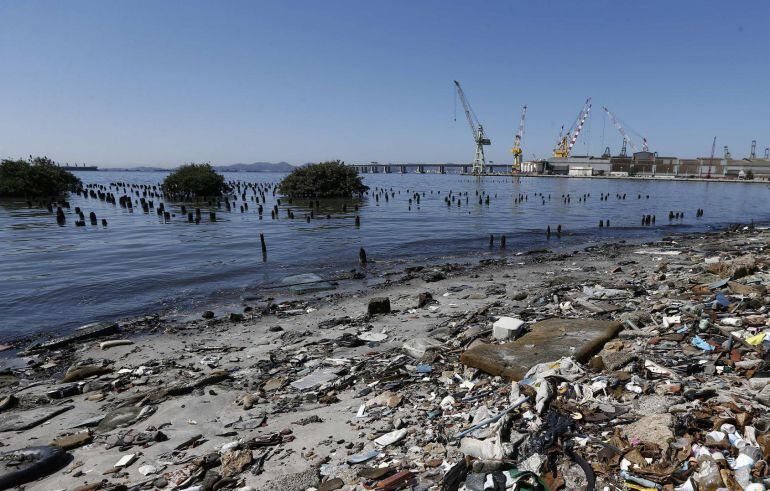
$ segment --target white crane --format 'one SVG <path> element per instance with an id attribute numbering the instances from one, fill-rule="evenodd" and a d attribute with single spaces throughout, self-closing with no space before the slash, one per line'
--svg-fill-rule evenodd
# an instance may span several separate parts
<path id="1" fill-rule="evenodd" d="M 461 100 L 469 126 L 471 130 L 476 147 L 474 160 L 472 170 L 472 174 L 483 174 L 486 164 L 483 146 L 491 144 L 491 140 L 486 137 L 482 126 L 469 104 L 461 87 L 459 82 L 455 80 L 454 83 L 456 87 L 457 94 Z"/>
<path id="2" fill-rule="evenodd" d="M 619 120 L 605 107 L 603 109 L 606 113 L 611 122 L 621 134 L 623 138 L 623 145 L 621 153 L 622 156 L 626 156 L 625 147 L 626 149 L 626 144 L 630 145 L 633 151 L 637 153 L 638 148 L 627 133 Z M 646 152 L 649 151 L 646 137 L 642 137 L 642 151 Z"/>

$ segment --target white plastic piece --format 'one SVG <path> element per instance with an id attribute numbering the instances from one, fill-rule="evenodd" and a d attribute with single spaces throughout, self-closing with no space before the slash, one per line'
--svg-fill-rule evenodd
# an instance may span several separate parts
<path id="1" fill-rule="evenodd" d="M 524 321 L 520 319 L 505 316 L 499 318 L 493 325 L 493 337 L 498 340 L 506 340 L 512 338 L 524 323 Z"/>
<path id="2" fill-rule="evenodd" d="M 396 443 L 406 437 L 407 431 L 406 429 L 401 429 L 390 432 L 383 435 L 374 440 L 374 443 L 382 447 L 385 447 L 394 443 Z"/>

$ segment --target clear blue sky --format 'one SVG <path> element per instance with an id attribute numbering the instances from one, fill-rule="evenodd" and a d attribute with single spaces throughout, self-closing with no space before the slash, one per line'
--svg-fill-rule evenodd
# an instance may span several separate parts
<path id="1" fill-rule="evenodd" d="M 339 157 L 348 161 L 470 161 L 473 155 L 471 136 L 459 107 L 455 121 L 452 79 L 459 79 L 493 142 L 487 157 L 498 162 L 507 161 L 523 103 L 530 106 L 524 142 L 526 158 L 547 156 L 563 124 L 570 125 L 588 95 L 595 101 L 589 129 L 591 153 L 600 154 L 602 139 L 616 151 L 622 139 L 602 114 L 603 104 L 634 129 L 648 137 L 652 151 L 681 156 L 708 155 L 714 135 L 737 156 L 746 156 L 752 139 L 758 139 L 759 152 L 770 144 L 770 4 L 766 0 L 748 1 L 445 1 L 47 1 L 0 0 L 0 157 L 45 154 L 60 161 L 85 162 L 106 166 L 135 165 L 172 165 L 193 160 L 223 163 L 281 160 L 296 163 Z"/>

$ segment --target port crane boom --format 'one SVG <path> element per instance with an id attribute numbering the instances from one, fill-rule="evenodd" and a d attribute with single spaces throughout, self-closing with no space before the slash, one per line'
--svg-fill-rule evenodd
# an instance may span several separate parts
<path id="1" fill-rule="evenodd" d="M 526 105 L 522 107 L 522 111 L 519 125 L 517 135 L 516 133 L 514 144 L 510 152 L 514 155 L 514 170 L 521 170 L 521 166 L 523 154 L 523 151 L 521 147 L 521 142 L 524 131 L 525 125 L 525 118 L 527 109 Z"/>
<path id="2" fill-rule="evenodd" d="M 620 132 L 623 139 L 623 150 L 621 151 L 621 155 L 626 156 L 625 152 L 626 144 L 630 145 L 633 151 L 637 153 L 638 148 L 632 140 L 619 120 L 604 106 L 603 109 L 607 115 L 613 125 Z M 644 137 L 642 137 L 642 151 L 647 152 L 648 148 L 647 139 Z"/>
<path id="3" fill-rule="evenodd" d="M 472 169 L 473 174 L 483 174 L 486 164 L 483 146 L 491 144 L 491 140 L 485 136 L 482 124 L 478 120 L 464 94 L 459 82 L 455 80 L 454 83 L 456 87 L 457 94 L 463 106 L 469 126 L 471 130 L 476 147 L 475 156 Z"/>
<path id="4" fill-rule="evenodd" d="M 573 147 L 587 119 L 592 105 L 590 96 L 586 101 L 578 116 L 575 121 L 566 133 L 567 134 L 560 135 L 553 153 L 554 157 L 569 157 Z"/>

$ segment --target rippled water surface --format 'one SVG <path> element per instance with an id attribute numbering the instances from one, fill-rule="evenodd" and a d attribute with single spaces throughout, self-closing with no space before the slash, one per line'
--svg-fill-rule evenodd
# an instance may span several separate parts
<path id="1" fill-rule="evenodd" d="M 164 203 L 175 216 L 167 224 L 152 211 L 147 215 L 136 205 L 132 211 L 94 199 L 71 196 L 66 225 L 60 226 L 46 208 L 29 207 L 25 201 L 0 201 L 0 338 L 6 339 L 47 330 L 67 330 L 87 322 L 115 319 L 147 312 L 191 309 L 236 300 L 246 292 L 258 294 L 290 274 L 313 272 L 327 277 L 356 267 L 359 246 L 365 248 L 369 257 L 381 262 L 491 254 L 512 254 L 520 249 L 580 245 L 602 240 L 655 238 L 673 231 L 705 230 L 739 221 L 761 223 L 770 221 L 769 190 L 766 184 L 543 178 L 492 177 L 477 179 L 451 174 L 366 174 L 363 179 L 372 189 L 385 188 L 395 196 L 362 199 L 358 213 L 350 200 L 344 213 L 340 201 L 322 203 L 311 223 L 306 223 L 307 203 L 282 203 L 277 221 L 269 217 L 277 198 L 268 194 L 264 217 L 260 220 L 251 193 L 247 195 L 248 211 L 218 209 L 202 203 L 203 218 L 200 224 L 188 223 L 180 212 L 181 203 Z M 164 178 L 164 172 L 79 172 L 84 184 L 123 182 L 135 184 L 157 184 Z M 225 178 L 251 183 L 280 181 L 281 173 L 231 173 Z M 507 251 L 488 250 L 488 234 L 507 236 Z M 544 229 L 562 223 L 563 237 L 546 240 Z M 107 227 L 89 225 L 88 214 L 92 211 L 109 222 Z M 75 227 L 75 206 L 86 213 L 87 227 Z M 640 225 L 642 214 L 656 214 L 656 225 L 645 228 Z M 267 237 L 268 261 L 261 260 L 259 233 Z M 451 189 L 454 197 L 463 193 L 459 206 L 443 201 Z M 669 223 L 670 210 L 685 212 L 685 219 Z M 611 228 L 598 229 L 599 219 L 610 220 Z M 416 191 L 421 195 L 420 204 L 407 202 Z M 208 209 L 217 211 L 217 222 L 208 221 Z M 490 196 L 490 204 L 479 204 L 479 195 Z M 706 210 L 704 218 L 695 218 L 697 207 Z M 287 206 L 294 210 L 295 220 L 287 219 Z M 356 212 L 361 216 L 361 228 L 354 227 Z M 606 201 L 600 200 L 601 193 L 611 194 Z M 124 193 L 114 188 L 110 190 L 118 197 Z"/>

